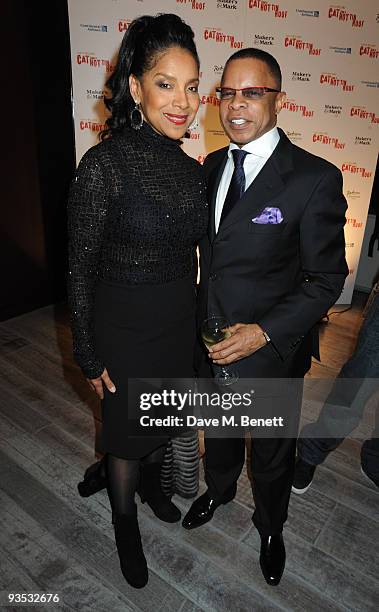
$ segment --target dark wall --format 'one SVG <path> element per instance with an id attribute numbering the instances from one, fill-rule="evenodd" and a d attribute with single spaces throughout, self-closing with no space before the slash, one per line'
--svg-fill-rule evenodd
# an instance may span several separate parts
<path id="1" fill-rule="evenodd" d="M 0 38 L 2 63 L 2 128 L 4 160 L 0 164 L 2 176 L 0 187 L 1 199 L 0 254 L 2 264 L 2 277 L 0 297 L 0 321 L 42 306 L 65 298 L 66 254 L 66 203 L 67 191 L 74 167 L 74 148 L 71 103 L 71 81 L 69 36 L 66 0 L 50 0 L 42 3 L 25 0 L 2 0 L 1 7 L 2 34 Z"/>

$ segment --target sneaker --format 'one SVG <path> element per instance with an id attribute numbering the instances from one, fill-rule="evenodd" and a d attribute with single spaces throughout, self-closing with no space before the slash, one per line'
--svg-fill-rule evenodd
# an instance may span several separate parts
<path id="1" fill-rule="evenodd" d="M 297 494 L 303 494 L 308 490 L 311 485 L 315 471 L 317 466 L 308 463 L 303 460 L 298 456 L 296 460 L 292 491 Z"/>

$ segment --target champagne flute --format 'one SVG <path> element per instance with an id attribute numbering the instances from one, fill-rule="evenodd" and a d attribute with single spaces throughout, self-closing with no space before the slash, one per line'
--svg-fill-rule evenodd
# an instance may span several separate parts
<path id="1" fill-rule="evenodd" d="M 204 344 L 208 349 L 224 339 L 228 338 L 231 334 L 227 329 L 229 326 L 229 322 L 222 316 L 213 315 L 202 322 L 201 333 Z M 221 366 L 220 371 L 215 374 L 214 378 L 220 386 L 227 386 L 236 382 L 239 378 L 238 374 L 234 372 L 230 372 L 227 367 Z"/>

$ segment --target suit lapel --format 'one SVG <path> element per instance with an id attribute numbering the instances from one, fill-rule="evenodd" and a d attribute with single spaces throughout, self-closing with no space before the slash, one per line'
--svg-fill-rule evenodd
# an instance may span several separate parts
<path id="1" fill-rule="evenodd" d="M 218 234 L 219 234 L 248 213 L 252 217 L 257 216 L 257 214 L 263 210 L 267 202 L 279 194 L 283 189 L 285 185 L 285 175 L 293 170 L 292 154 L 292 144 L 282 130 L 279 128 L 280 140 L 276 148 L 256 178 L 241 198 L 226 217 L 220 226 Z M 214 226 L 214 211 L 213 213 L 213 228 Z"/>
<path id="2" fill-rule="evenodd" d="M 222 156 L 220 161 L 212 170 L 208 178 L 208 187 L 207 185 L 208 200 L 210 207 L 210 216 L 208 230 L 209 239 L 212 244 L 216 236 L 215 227 L 215 212 L 217 193 L 220 181 L 228 158 L 227 155 L 227 148 Z"/>

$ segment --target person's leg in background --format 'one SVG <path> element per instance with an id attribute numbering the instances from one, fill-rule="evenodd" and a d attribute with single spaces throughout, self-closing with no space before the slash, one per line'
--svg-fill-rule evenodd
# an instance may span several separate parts
<path id="1" fill-rule="evenodd" d="M 360 422 L 366 402 L 378 386 L 379 372 L 379 293 L 374 293 L 370 306 L 359 333 L 355 350 L 351 357 L 342 368 L 324 405 L 316 422 L 306 425 L 302 430 L 297 444 L 298 456 L 296 464 L 293 488 L 293 492 L 303 494 L 311 485 L 316 467 L 323 462 L 331 451 L 335 450 Z M 371 445 L 366 446 L 368 454 Z"/>

